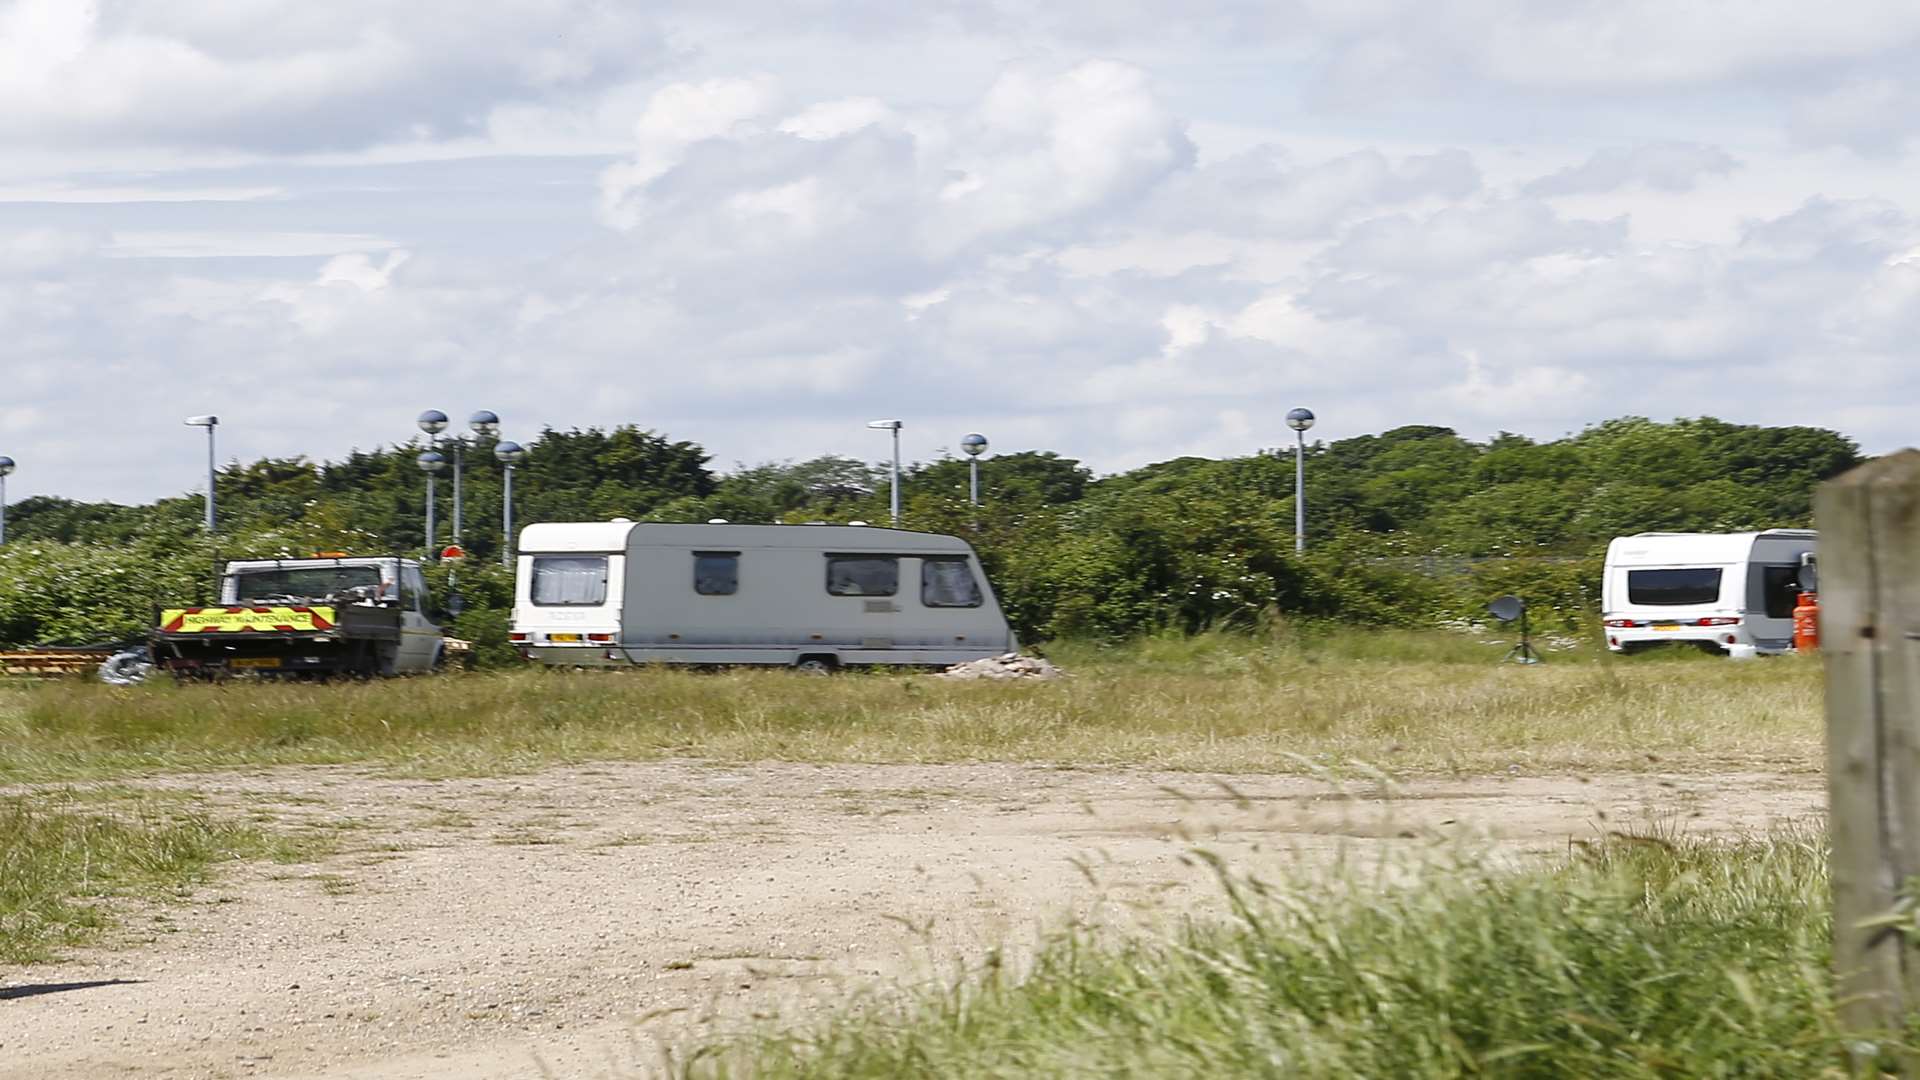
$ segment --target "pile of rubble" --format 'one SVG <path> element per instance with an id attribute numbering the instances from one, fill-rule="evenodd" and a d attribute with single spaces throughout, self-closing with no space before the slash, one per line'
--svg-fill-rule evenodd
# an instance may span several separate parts
<path id="1" fill-rule="evenodd" d="M 1021 656 L 1015 652 L 958 664 L 937 673 L 935 677 L 960 680 L 1000 680 L 1019 679 L 1050 680 L 1063 677 L 1065 673 L 1045 659 Z"/>

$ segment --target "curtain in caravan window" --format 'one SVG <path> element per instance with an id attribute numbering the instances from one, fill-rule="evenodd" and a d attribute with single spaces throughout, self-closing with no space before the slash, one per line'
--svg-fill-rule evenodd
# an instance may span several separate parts
<path id="1" fill-rule="evenodd" d="M 937 559 L 929 558 L 922 561 L 921 602 L 925 607 L 976 607 L 982 604 L 982 596 L 968 561 L 962 558 Z"/>
<path id="2" fill-rule="evenodd" d="M 533 559 L 531 591 L 532 603 L 544 606 L 581 605 L 597 605 L 605 602 L 607 589 L 607 559 L 603 556 L 544 556 Z"/>

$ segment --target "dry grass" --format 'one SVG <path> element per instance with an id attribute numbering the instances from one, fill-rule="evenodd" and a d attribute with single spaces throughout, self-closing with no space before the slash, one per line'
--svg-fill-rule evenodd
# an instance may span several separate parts
<path id="1" fill-rule="evenodd" d="M 916 674 L 847 674 L 824 680 L 778 671 L 511 672 L 345 685 L 247 683 L 119 688 L 80 683 L 0 685 L 0 781 L 31 782 L 135 773 L 301 763 L 369 763 L 416 775 L 488 774 L 590 760 L 667 758 L 882 762 L 1015 761 L 1227 771 L 1337 771 L 1359 761 L 1398 771 L 1583 770 L 1749 766 L 1815 770 L 1821 759 L 1820 673 L 1817 663 L 1792 657 L 1756 662 L 1567 655 L 1535 668 L 1496 665 L 1501 648 L 1454 637 L 1352 635 L 1310 642 L 1215 637 L 1149 641 L 1115 650 L 1061 649 L 1053 654 L 1076 676 L 1053 684 L 952 683 Z"/>
<path id="2" fill-rule="evenodd" d="M 1790 831 L 1728 843 L 1660 839 L 1590 848 L 1564 864 L 1516 870 L 1437 852 L 1418 872 L 1418 885 L 1381 888 L 1373 874 L 1273 884 L 1233 875 L 1217 863 L 1235 918 L 1117 942 L 1083 929 L 1064 933 L 1029 965 L 995 964 L 955 984 L 869 991 L 794 1031 L 764 1020 L 742 1037 L 694 1045 L 673 1055 L 661 1071 L 693 1080 L 732 1078 L 1223 1077 L 1874 1077 L 1915 1051 L 1920 1019 L 1899 1032 L 1850 1032 L 1840 1023 L 1831 989 L 1826 844 L 1820 835 Z"/>

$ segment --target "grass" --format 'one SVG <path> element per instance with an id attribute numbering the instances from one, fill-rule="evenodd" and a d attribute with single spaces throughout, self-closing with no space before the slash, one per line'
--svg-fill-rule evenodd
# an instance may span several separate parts
<path id="1" fill-rule="evenodd" d="M 1351 880 L 1273 887 L 1221 873 L 1235 916 L 1232 921 L 1119 944 L 1072 933 L 1046 946 L 1023 974 L 995 965 L 952 988 L 855 1000 L 808 1032 L 760 1030 L 683 1055 L 669 1071 L 690 1078 L 1095 1077 L 1285 1076 L 1290 1077 L 1516 1077 L 1831 1076 L 1872 1074 L 1872 1055 L 1912 1049 L 1912 1035 L 1862 1041 L 1841 1030 L 1830 991 L 1825 843 L 1810 833 L 1791 833 L 1727 844 L 1677 843 L 1656 839 L 1599 844 L 1558 866 L 1517 873 L 1463 860 L 1421 868 L 1413 885 Z"/>
<path id="2" fill-rule="evenodd" d="M 183 800 L 152 797 L 102 797 L 101 793 L 53 790 L 26 796 L 0 796 L 0 964 L 23 964 L 51 959 L 67 948 L 93 942 L 112 925 L 112 901 L 131 897 L 158 901 L 178 899 L 210 879 L 217 865 L 230 860 L 259 857 L 293 858 L 299 854 L 278 839 L 249 824 L 217 818 L 183 806 Z"/>
<path id="3" fill-rule="evenodd" d="M 1644 768 L 1650 755 L 1677 767 L 1818 768 L 1821 754 L 1820 672 L 1817 663 L 1790 657 L 1749 663 L 1658 656 L 1622 660 L 1575 652 L 1534 668 L 1495 664 L 1504 647 L 1459 634 L 1328 634 L 1257 639 L 1223 634 L 1147 640 L 1120 648 L 1063 645 L 1052 653 L 1075 677 L 1050 684 L 955 683 L 904 673 L 847 674 L 822 680 L 778 670 L 587 672 L 537 670 L 335 685 L 255 683 L 119 688 L 80 682 L 0 684 L 0 782 L 37 782 L 266 765 L 363 763 L 415 775 L 491 775 L 558 763 L 669 758 L 877 762 L 1015 761 L 1229 771 L 1301 771 L 1369 762 L 1398 771 Z"/>

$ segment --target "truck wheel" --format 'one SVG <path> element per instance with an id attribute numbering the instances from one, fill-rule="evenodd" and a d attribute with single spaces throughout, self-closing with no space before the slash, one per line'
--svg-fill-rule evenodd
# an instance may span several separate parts
<path id="1" fill-rule="evenodd" d="M 805 656 L 797 660 L 793 667 L 794 671 L 805 675 L 820 676 L 833 674 L 837 666 L 832 658 L 821 656 Z"/>
<path id="2" fill-rule="evenodd" d="M 102 682 L 120 686 L 133 685 L 147 681 L 155 668 L 148 649 L 138 648 L 116 653 L 103 662 L 98 671 L 98 676 Z"/>

